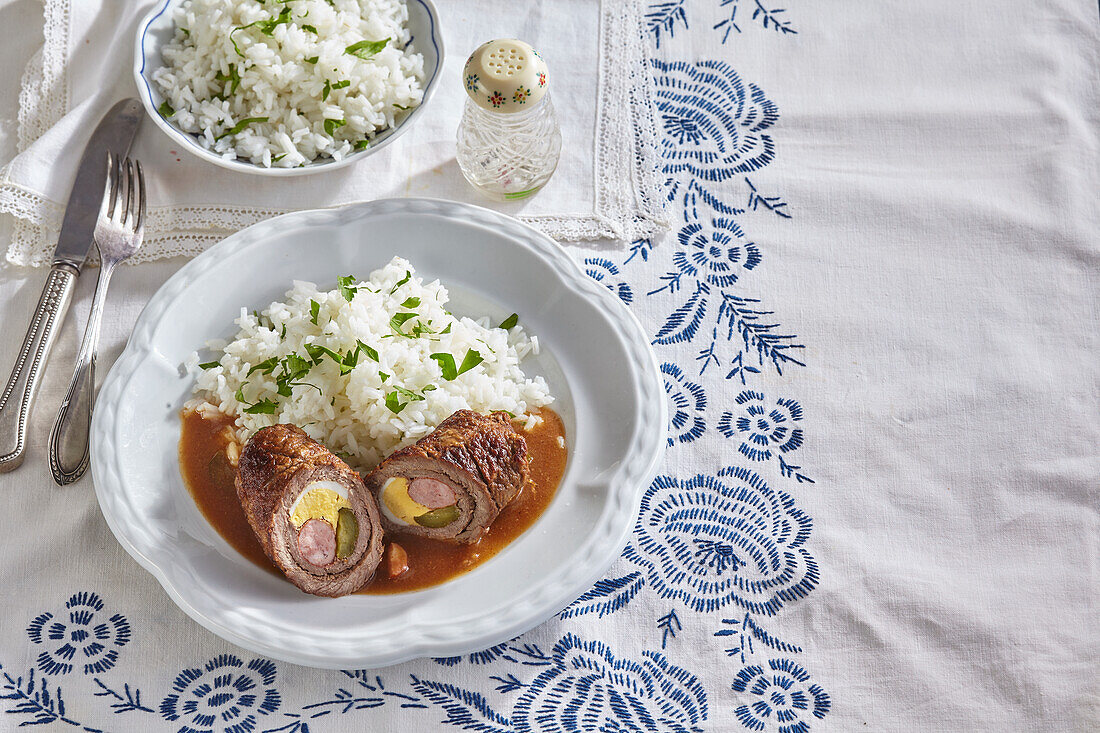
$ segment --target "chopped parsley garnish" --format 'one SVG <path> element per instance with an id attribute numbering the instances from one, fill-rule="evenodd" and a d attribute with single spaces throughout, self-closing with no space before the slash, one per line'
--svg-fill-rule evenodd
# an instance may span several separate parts
<path id="1" fill-rule="evenodd" d="M 324 83 L 321 99 L 322 101 L 326 101 L 330 93 L 332 87 L 330 82 L 326 79 Z"/>
<path id="2" fill-rule="evenodd" d="M 315 56 L 304 59 L 305 62 L 312 64 L 316 64 L 319 60 L 319 56 Z"/>
<path id="3" fill-rule="evenodd" d="M 446 327 L 440 333 L 441 335 L 448 334 L 451 332 L 452 324 L 448 323 Z"/>
<path id="4" fill-rule="evenodd" d="M 240 76 L 237 68 L 235 65 L 230 67 L 230 73 L 227 75 L 219 71 L 215 75 L 215 80 L 221 82 L 230 82 L 230 87 L 226 95 L 227 96 L 235 93 L 240 83 Z"/>
<path id="5" fill-rule="evenodd" d="M 316 301 L 311 299 L 310 303 L 310 320 L 314 325 L 318 325 L 318 319 L 320 304 Z"/>
<path id="6" fill-rule="evenodd" d="M 411 278 L 411 271 L 407 270 L 404 277 L 396 283 L 393 287 L 390 292 L 391 295 L 395 293 L 400 287 L 408 282 Z"/>
<path id="7" fill-rule="evenodd" d="M 388 409 L 395 414 L 399 414 L 407 405 L 407 403 L 401 403 L 399 394 L 396 392 L 389 392 L 385 398 L 385 403 Z"/>
<path id="8" fill-rule="evenodd" d="M 244 408 L 244 412 L 248 414 L 274 414 L 279 404 L 272 400 L 264 399 L 248 407 Z"/>
<path id="9" fill-rule="evenodd" d="M 383 383 L 390 377 L 390 375 L 384 372 L 380 371 L 378 373 L 380 378 Z"/>
<path id="10" fill-rule="evenodd" d="M 456 361 L 452 354 L 444 352 L 431 354 L 430 358 L 438 362 L 441 368 L 443 377 L 446 381 L 452 381 L 462 374 L 472 369 L 484 361 L 483 357 L 476 351 L 469 348 L 460 366 L 456 366 Z"/>
<path id="11" fill-rule="evenodd" d="M 285 153 L 272 157 L 272 163 L 277 162 L 286 157 Z"/>
<path id="12" fill-rule="evenodd" d="M 253 27 L 258 27 L 261 33 L 269 37 L 273 36 L 275 28 L 279 25 L 289 23 L 291 10 L 285 6 L 277 16 L 266 19 L 259 20 L 246 25 L 233 28 L 229 34 L 230 39 L 237 54 L 243 57 L 244 55 L 241 51 L 234 36 L 235 33 Z"/>
<path id="13" fill-rule="evenodd" d="M 350 80 L 345 79 L 337 82 L 333 84 L 331 88 L 334 90 L 345 88 L 350 86 Z"/>
<path id="14" fill-rule="evenodd" d="M 201 363 L 198 365 L 200 369 L 207 370 L 221 365 L 219 361 L 213 361 L 211 362 Z"/>
<path id="15" fill-rule="evenodd" d="M 346 301 L 351 302 L 357 292 L 358 288 L 351 285 L 355 282 L 355 277 L 351 275 L 337 278 L 337 280 L 339 289 L 342 296 Z M 326 122 L 326 130 L 327 128 L 327 120 Z"/>
<path id="16" fill-rule="evenodd" d="M 373 348 L 366 344 L 360 340 L 356 340 L 358 345 L 368 357 L 377 363 L 379 360 L 378 352 Z"/>
<path id="17" fill-rule="evenodd" d="M 353 145 L 353 149 L 358 150 L 366 149 L 370 144 L 369 140 L 364 139 L 358 141 Z"/>
<path id="18" fill-rule="evenodd" d="M 498 328 L 508 330 L 514 327 L 518 324 L 518 314 L 513 313 L 503 321 L 499 324 Z"/>
<path id="19" fill-rule="evenodd" d="M 307 353 L 313 361 L 314 364 L 319 364 L 324 356 L 327 356 L 335 361 L 340 362 L 342 357 L 326 347 L 314 344 L 306 344 L 305 347 Z"/>
<path id="20" fill-rule="evenodd" d="M 358 339 L 356 349 L 349 349 L 346 354 L 341 354 L 323 346 L 312 344 L 305 344 L 306 350 L 312 360 L 313 365 L 319 364 L 326 355 L 339 366 L 341 376 L 348 374 L 358 365 L 360 354 L 366 353 L 368 357 L 378 362 L 378 352 Z M 302 364 L 309 364 L 303 358 Z M 299 374 L 293 378 L 298 378 L 303 375 Z"/>
<path id="21" fill-rule="evenodd" d="M 368 59 L 380 52 L 390 42 L 390 37 L 379 41 L 372 41 L 364 40 L 348 46 L 345 50 L 345 53 L 350 54 L 362 59 Z"/>
<path id="22" fill-rule="evenodd" d="M 310 371 L 312 364 L 304 358 L 296 354 L 292 353 L 285 358 L 285 372 L 291 380 L 296 380 L 305 375 Z"/>
<path id="23" fill-rule="evenodd" d="M 284 323 L 282 326 L 281 335 L 280 333 L 280 338 L 285 339 L 287 330 L 287 325 Z"/>
<path id="24" fill-rule="evenodd" d="M 333 135 L 336 129 L 347 124 L 345 120 L 331 119 L 325 119 L 323 125 L 326 134 Z"/>
<path id="25" fill-rule="evenodd" d="M 158 111 L 163 117 L 168 118 L 172 117 L 177 111 L 171 106 L 167 100 L 164 100 L 158 108 Z"/>
<path id="26" fill-rule="evenodd" d="M 399 386 L 395 386 L 393 390 L 386 394 L 385 401 L 386 406 L 394 413 L 398 414 L 411 402 L 418 401 L 422 401 L 426 399 L 423 395 Z M 430 391 L 435 389 L 435 385 L 428 385 L 421 391 Z M 402 396 L 406 402 L 401 402 Z"/>
<path id="27" fill-rule="evenodd" d="M 402 111 L 406 111 L 411 108 L 410 107 L 398 104 L 394 104 L 393 106 L 397 109 Z"/>
<path id="28" fill-rule="evenodd" d="M 420 305 L 421 301 L 420 297 L 410 297 L 404 301 L 401 305 L 401 307 L 406 308 L 414 308 Z"/>
<path id="29" fill-rule="evenodd" d="M 271 374 L 280 363 L 280 359 L 277 357 L 271 357 L 252 366 L 245 376 L 249 376 L 256 371 L 260 371 L 264 374 Z"/>
<path id="30" fill-rule="evenodd" d="M 243 393 L 243 387 L 248 383 L 242 383 L 238 388 L 235 393 L 234 397 L 236 401 L 240 403 L 244 403 L 245 399 Z"/>
<path id="31" fill-rule="evenodd" d="M 483 357 L 475 350 L 469 349 L 466 354 L 461 365 L 459 366 L 458 373 L 460 375 L 472 369 L 484 361 Z"/>
<path id="32" fill-rule="evenodd" d="M 267 117 L 256 117 L 252 118 L 245 118 L 231 128 L 215 138 L 216 141 L 228 136 L 237 134 L 244 130 L 249 124 L 267 122 L 269 118 Z"/>
<path id="33" fill-rule="evenodd" d="M 304 24 L 300 26 L 303 30 L 307 30 L 316 35 L 318 34 L 317 29 L 313 26 L 308 24 Z"/>
<path id="34" fill-rule="evenodd" d="M 418 317 L 419 314 L 414 312 L 400 312 L 393 315 L 390 320 L 389 324 L 392 329 L 399 332 L 401 331 L 401 326 L 410 319 Z"/>

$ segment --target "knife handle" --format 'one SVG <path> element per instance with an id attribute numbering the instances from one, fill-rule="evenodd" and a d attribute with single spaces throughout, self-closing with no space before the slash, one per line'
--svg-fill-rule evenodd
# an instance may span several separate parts
<path id="1" fill-rule="evenodd" d="M 12 372 L 0 398 L 0 451 L 7 451 L 0 454 L 0 472 L 12 471 L 21 464 L 25 455 L 27 429 L 30 413 L 47 359 L 74 292 L 78 270 L 68 264 L 56 264 L 50 271 Z"/>

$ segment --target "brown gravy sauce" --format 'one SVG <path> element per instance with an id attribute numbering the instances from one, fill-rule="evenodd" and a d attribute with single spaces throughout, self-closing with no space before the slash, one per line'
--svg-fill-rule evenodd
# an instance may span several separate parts
<path id="1" fill-rule="evenodd" d="M 452 544 L 410 535 L 386 535 L 385 542 L 396 541 L 408 554 L 408 571 L 393 579 L 387 576 L 385 555 L 374 578 L 357 593 L 384 594 L 412 591 L 437 585 L 472 569 L 494 556 L 533 524 L 551 502 L 565 470 L 567 460 L 562 419 L 552 410 L 543 407 L 538 414 L 544 419 L 530 431 L 522 431 L 531 456 L 531 482 L 515 500 L 504 509 L 479 541 L 469 545 Z M 203 515 L 230 545 L 253 563 L 283 577 L 267 557 L 246 519 L 235 490 L 232 471 L 224 454 L 229 441 L 227 428 L 231 429 L 233 417 L 207 419 L 196 413 L 186 413 L 181 418 L 179 461 L 184 482 Z"/>

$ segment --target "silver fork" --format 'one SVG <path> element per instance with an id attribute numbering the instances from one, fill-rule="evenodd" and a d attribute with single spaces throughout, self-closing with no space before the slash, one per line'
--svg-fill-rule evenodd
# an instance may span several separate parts
<path id="1" fill-rule="evenodd" d="M 64 485 L 77 481 L 87 470 L 89 463 L 89 434 L 95 388 L 95 366 L 100 328 L 108 286 L 115 266 L 135 253 L 142 243 L 146 204 L 145 182 L 141 164 L 128 158 L 123 162 L 115 159 L 108 153 L 108 172 L 103 201 L 94 231 L 94 239 L 100 258 L 101 266 L 86 329 L 79 353 L 75 372 L 61 406 L 49 440 L 50 465 L 56 484 Z"/>

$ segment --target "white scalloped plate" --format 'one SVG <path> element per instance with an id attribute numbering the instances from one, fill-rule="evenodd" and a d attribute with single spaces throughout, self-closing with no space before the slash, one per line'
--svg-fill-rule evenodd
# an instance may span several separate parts
<path id="1" fill-rule="evenodd" d="M 649 343 L 636 319 L 618 298 L 584 274 L 572 259 L 548 237 L 502 214 L 469 205 L 425 199 L 395 199 L 370 202 L 339 209 L 299 212 L 271 219 L 231 236 L 190 262 L 163 285 L 143 311 L 128 344 L 103 384 L 94 413 L 91 442 L 93 479 L 103 515 L 122 546 L 158 579 L 175 603 L 199 623 L 226 640 L 268 656 L 303 665 L 331 668 L 378 667 L 422 656 L 451 656 L 486 648 L 524 632 L 561 610 L 599 579 L 621 551 L 634 524 L 643 491 L 652 478 L 665 447 L 667 414 L 662 384 Z M 355 595 L 337 599 L 311 597 L 240 556 L 204 519 L 182 481 L 177 461 L 178 411 L 190 394 L 191 382 L 180 365 L 209 338 L 229 336 L 241 308 L 262 308 L 282 297 L 294 278 L 332 285 L 339 274 L 365 275 L 396 255 L 406 257 L 425 278 L 438 278 L 450 289 L 454 313 L 500 317 L 517 311 L 530 334 L 538 335 L 543 353 L 525 363 L 525 370 L 547 377 L 566 427 L 570 456 L 566 474 L 551 505 L 530 529 L 496 556 L 467 574 L 430 589 L 389 596 Z"/>

